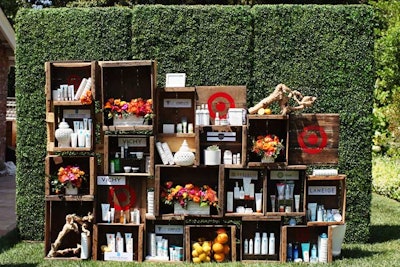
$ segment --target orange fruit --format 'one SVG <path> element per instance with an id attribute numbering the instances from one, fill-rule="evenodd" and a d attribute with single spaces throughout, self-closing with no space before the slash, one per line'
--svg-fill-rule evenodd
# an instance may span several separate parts
<path id="1" fill-rule="evenodd" d="M 225 258 L 225 254 L 221 253 L 215 253 L 214 255 L 214 259 L 218 262 L 222 262 Z"/>
<path id="2" fill-rule="evenodd" d="M 267 107 L 264 111 L 265 114 L 268 115 L 272 114 L 272 110 L 268 108 Z"/>
<path id="3" fill-rule="evenodd" d="M 223 244 L 219 243 L 214 243 L 212 247 L 213 252 L 219 254 L 217 253 L 222 253 L 224 252 L 224 248 Z"/>
<path id="4" fill-rule="evenodd" d="M 225 244 L 224 247 L 224 254 L 227 255 L 229 254 L 230 250 L 230 248 L 228 244 Z"/>
<path id="5" fill-rule="evenodd" d="M 223 244 L 227 243 L 229 238 L 227 234 L 225 233 L 219 233 L 217 236 L 216 241 L 219 243 Z"/>
<path id="6" fill-rule="evenodd" d="M 226 233 L 226 229 L 224 228 L 220 228 L 215 232 L 218 234 L 222 233 Z"/>

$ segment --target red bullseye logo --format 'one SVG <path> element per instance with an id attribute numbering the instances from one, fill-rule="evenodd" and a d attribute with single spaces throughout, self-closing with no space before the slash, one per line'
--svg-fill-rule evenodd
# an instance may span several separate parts
<path id="1" fill-rule="evenodd" d="M 322 127 L 318 126 L 307 126 L 309 127 L 304 127 L 303 131 L 298 135 L 298 141 L 299 145 L 304 152 L 310 154 L 317 154 L 321 152 L 326 147 L 327 143 L 327 135 L 325 131 Z"/>
<path id="2" fill-rule="evenodd" d="M 215 118 L 216 112 L 219 112 L 220 118 L 225 118 L 229 108 L 234 108 L 235 106 L 235 102 L 231 95 L 228 94 L 224 92 L 217 92 L 209 97 L 208 102 L 207 102 L 210 115 L 211 118 Z"/>

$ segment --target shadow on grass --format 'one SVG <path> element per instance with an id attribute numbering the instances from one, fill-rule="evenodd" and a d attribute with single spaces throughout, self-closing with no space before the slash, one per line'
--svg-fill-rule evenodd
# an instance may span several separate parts
<path id="1" fill-rule="evenodd" d="M 13 247 L 13 246 L 21 241 L 20 237 L 19 232 L 16 228 L 5 235 L 1 237 L 0 238 L 0 253 L 1 253 Z M 2 266 L 1 264 L 0 266 Z"/>
<path id="2" fill-rule="evenodd" d="M 376 253 L 372 251 L 367 251 L 356 248 L 345 248 L 347 249 L 342 249 L 341 254 L 340 256 L 334 257 L 334 260 L 349 259 L 357 259 L 371 257 Z"/>
<path id="3" fill-rule="evenodd" d="M 381 243 L 389 241 L 396 240 L 400 239 L 400 225 L 372 225 L 374 226 L 370 226 L 370 238 L 369 242 L 372 244 L 377 243 Z"/>

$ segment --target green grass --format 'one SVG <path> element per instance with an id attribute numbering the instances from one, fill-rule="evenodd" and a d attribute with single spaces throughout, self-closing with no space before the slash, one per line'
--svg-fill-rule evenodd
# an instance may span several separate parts
<path id="1" fill-rule="evenodd" d="M 370 242 L 367 244 L 343 244 L 342 255 L 330 264 L 315 264 L 312 266 L 358 266 L 362 267 L 371 266 L 400 266 L 400 203 L 377 194 L 373 194 L 372 206 L 371 231 Z M 15 231 L 0 239 L 0 266 L 18 267 L 21 266 L 37 266 L 41 267 L 48 266 L 86 266 L 90 267 L 97 266 L 108 266 L 112 267 L 123 266 L 172 266 L 172 264 L 136 263 L 103 262 L 101 261 L 80 261 L 44 260 L 44 244 L 41 242 L 18 242 L 18 237 Z M 243 266 L 247 265 L 256 266 L 290 266 L 299 264 L 247 264 L 237 263 L 203 264 L 200 266 Z M 194 264 L 186 264 L 190 266 L 197 266 Z"/>
<path id="2" fill-rule="evenodd" d="M 393 158 L 387 157 L 375 156 L 372 162 L 373 166 L 372 168 L 373 186 L 373 190 L 377 193 L 388 197 L 395 200 L 400 201 L 400 159 Z"/>

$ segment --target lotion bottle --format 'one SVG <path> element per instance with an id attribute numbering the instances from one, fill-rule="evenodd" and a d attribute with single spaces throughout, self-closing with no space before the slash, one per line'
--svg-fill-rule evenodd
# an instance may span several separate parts
<path id="1" fill-rule="evenodd" d="M 244 189 L 243 186 L 240 188 L 239 195 L 239 199 L 244 199 L 245 197 Z"/>
<path id="2" fill-rule="evenodd" d="M 248 239 L 245 239 L 244 244 L 244 254 L 249 254 L 249 244 Z"/>
<path id="3" fill-rule="evenodd" d="M 274 233 L 270 233 L 269 243 L 268 250 L 268 254 L 270 255 L 274 255 L 275 253 L 275 238 Z"/>
<path id="4" fill-rule="evenodd" d="M 268 253 L 268 239 L 267 234 L 265 231 L 262 235 L 261 244 L 261 254 L 263 255 L 267 255 Z"/>
<path id="5" fill-rule="evenodd" d="M 248 250 L 249 254 L 249 255 L 253 255 L 254 252 L 253 239 L 250 239 L 249 242 L 249 252 Z"/>
<path id="6" fill-rule="evenodd" d="M 234 188 L 234 199 L 239 199 L 240 195 L 240 191 L 239 186 L 237 181 L 236 184 Z"/>
<path id="7" fill-rule="evenodd" d="M 255 233 L 254 244 L 254 255 L 260 255 L 261 253 L 261 242 L 260 233 L 258 232 Z"/>

